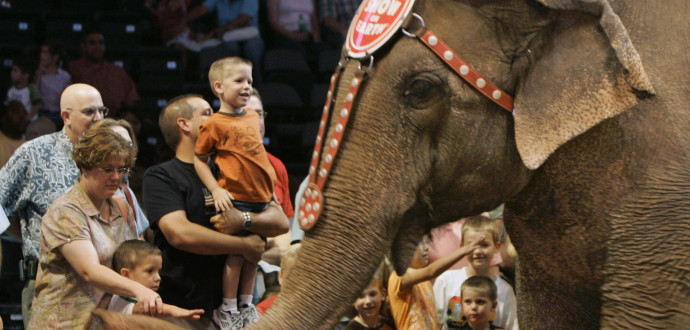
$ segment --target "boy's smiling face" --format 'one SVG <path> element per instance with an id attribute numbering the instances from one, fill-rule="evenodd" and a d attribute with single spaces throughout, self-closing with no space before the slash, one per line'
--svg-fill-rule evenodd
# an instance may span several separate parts
<path id="1" fill-rule="evenodd" d="M 385 289 L 382 289 L 380 283 L 373 281 L 364 289 L 356 300 L 354 306 L 358 313 L 365 321 L 378 319 L 382 304 L 385 299 Z"/>
<path id="2" fill-rule="evenodd" d="M 469 245 L 478 240 L 481 236 L 485 236 L 485 238 L 478 248 L 468 255 L 468 261 L 477 272 L 484 275 L 488 273 L 493 258 L 499 249 L 500 243 L 494 242 L 493 235 L 489 232 L 480 232 L 470 229 L 464 233 L 463 240 L 463 245 Z"/>
<path id="3" fill-rule="evenodd" d="M 246 64 L 238 64 L 226 69 L 225 75 L 222 81 L 218 84 L 220 89 L 216 91 L 221 93 L 224 100 L 227 104 L 236 109 L 244 107 L 248 104 L 252 91 L 252 67 Z"/>

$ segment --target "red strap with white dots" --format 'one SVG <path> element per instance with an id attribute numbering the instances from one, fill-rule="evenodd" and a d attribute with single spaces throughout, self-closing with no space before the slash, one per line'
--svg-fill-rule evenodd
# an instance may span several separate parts
<path id="1" fill-rule="evenodd" d="M 493 84 L 468 64 L 430 30 L 426 29 L 423 34 L 419 39 L 456 72 L 463 79 L 492 101 L 499 105 L 504 109 L 512 113 L 513 109 L 513 98 L 508 94 Z"/>
<path id="2" fill-rule="evenodd" d="M 327 151 L 324 156 L 320 167 L 318 167 L 320 156 L 321 145 L 324 140 L 327 123 L 331 107 L 333 94 L 338 78 L 338 69 L 332 77 L 318 132 L 309 170 L 309 183 L 303 195 L 299 206 L 298 215 L 298 220 L 300 227 L 304 230 L 309 230 L 314 226 L 320 215 L 323 204 L 323 197 L 321 192 L 324 186 L 336 155 L 340 147 L 343 135 L 351 113 L 351 108 L 366 71 L 360 67 L 350 83 L 350 87 L 342 109 L 334 114 L 338 116 L 338 121 L 332 136 L 330 140 L 326 141 Z"/>

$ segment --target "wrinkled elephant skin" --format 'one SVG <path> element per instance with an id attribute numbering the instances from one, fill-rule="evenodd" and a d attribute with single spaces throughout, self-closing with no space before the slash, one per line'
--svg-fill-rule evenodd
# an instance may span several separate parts
<path id="1" fill-rule="evenodd" d="M 403 273 L 421 236 L 435 226 L 505 204 L 505 223 L 520 256 L 517 272 L 518 321 L 523 329 L 600 328 L 683 328 L 690 324 L 690 100 L 689 3 L 685 0 L 586 1 L 526 0 L 418 0 L 412 11 L 424 18 L 426 25 L 490 81 L 515 97 L 515 110 L 513 114 L 496 106 L 461 79 L 417 39 L 398 35 L 374 54 L 375 62 L 358 94 L 347 129 L 324 190 L 324 210 L 318 223 L 306 234 L 302 250 L 279 299 L 257 325 L 258 329 L 305 329 L 328 328 L 348 309 L 385 253 L 391 252 L 397 272 Z M 357 64 L 350 60 L 341 75 L 334 109 L 340 109 Z"/>

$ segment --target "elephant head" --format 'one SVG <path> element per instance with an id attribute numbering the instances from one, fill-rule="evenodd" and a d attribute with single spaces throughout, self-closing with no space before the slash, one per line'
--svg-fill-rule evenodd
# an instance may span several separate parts
<path id="1" fill-rule="evenodd" d="M 404 273 L 420 238 L 432 228 L 459 218 L 492 209 L 525 189 L 535 172 L 560 147 L 604 120 L 617 115 L 654 92 L 623 24 L 606 1 L 526 1 L 418 0 L 412 9 L 436 35 L 486 78 L 514 97 L 514 111 L 505 111 L 462 79 L 418 39 L 399 33 L 373 54 L 373 59 L 342 61 L 343 69 L 335 94 L 334 109 L 342 109 L 352 79 L 373 60 L 351 109 L 350 119 L 323 190 L 323 211 L 317 223 L 306 235 L 297 265 L 293 269 L 276 304 L 260 321 L 257 328 L 323 328 L 336 322 L 365 285 L 384 255 L 391 251 L 396 272 Z M 412 33 L 419 28 L 420 22 L 408 18 L 403 27 Z M 327 140 L 332 136 L 337 119 L 335 115 L 326 126 L 330 127 Z"/>

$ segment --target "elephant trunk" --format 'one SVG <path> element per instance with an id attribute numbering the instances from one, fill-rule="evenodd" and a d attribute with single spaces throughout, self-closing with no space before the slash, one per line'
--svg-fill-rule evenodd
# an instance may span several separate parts
<path id="1" fill-rule="evenodd" d="M 296 260 L 283 284 L 280 295 L 274 304 L 252 329 L 330 329 L 350 307 L 362 290 L 366 286 L 385 255 L 391 251 L 391 244 L 399 234 L 399 222 L 406 210 L 415 203 L 415 194 L 418 181 L 408 159 L 400 159 L 396 155 L 412 145 L 401 139 L 380 139 L 379 132 L 403 130 L 386 126 L 386 121 L 380 120 L 379 111 L 354 106 L 347 130 L 323 191 L 323 211 L 316 225 L 306 233 Z M 351 84 L 359 67 L 353 60 L 342 73 L 333 109 L 343 108 Z M 358 100 L 365 100 L 379 94 L 376 89 L 362 88 Z M 329 139 L 335 130 L 337 116 L 330 121 Z M 401 173 L 405 173 L 407 180 L 401 184 L 389 184 L 399 179 Z M 392 171 L 375 170 L 382 167 L 400 170 Z"/>
<path id="2" fill-rule="evenodd" d="M 370 279 L 386 252 L 390 250 L 390 238 L 385 227 L 372 226 L 373 222 L 386 223 L 377 219 L 367 219 L 365 214 L 348 214 L 348 218 L 342 218 L 330 216 L 324 212 L 316 226 L 305 236 L 295 264 L 289 273 L 288 278 L 284 279 L 280 295 L 274 304 L 252 329 L 332 329 L 334 325 L 348 309 Z M 363 230 L 371 231 L 367 240 L 355 240 L 353 235 L 362 235 Z"/>

